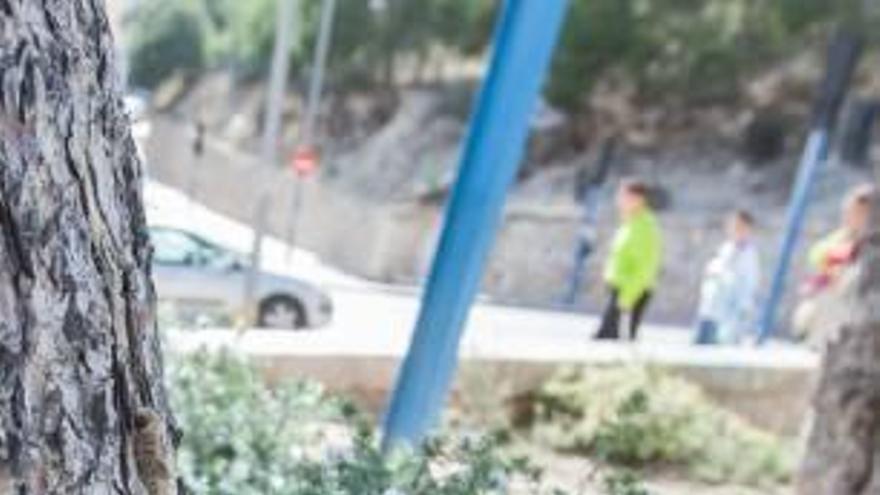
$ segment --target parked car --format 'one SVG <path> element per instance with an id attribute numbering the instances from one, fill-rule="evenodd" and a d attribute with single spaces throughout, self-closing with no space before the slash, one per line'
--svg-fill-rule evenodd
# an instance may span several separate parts
<path id="1" fill-rule="evenodd" d="M 153 270 L 159 300 L 219 310 L 229 315 L 245 314 L 243 285 L 250 269 L 249 264 L 244 256 L 193 233 L 179 228 L 153 226 L 150 230 L 154 247 Z M 323 326 L 331 320 L 333 308 L 331 300 L 326 293 L 312 284 L 293 277 L 262 271 L 259 278 L 255 324 L 260 327 L 283 329 L 303 329 Z"/>

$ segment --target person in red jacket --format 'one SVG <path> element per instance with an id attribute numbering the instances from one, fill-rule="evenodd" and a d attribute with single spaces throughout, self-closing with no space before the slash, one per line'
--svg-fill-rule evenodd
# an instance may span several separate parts
<path id="1" fill-rule="evenodd" d="M 807 283 L 806 292 L 811 293 L 820 292 L 834 285 L 844 270 L 853 264 L 857 256 L 860 244 L 864 235 L 870 215 L 871 199 L 874 193 L 874 186 L 867 184 L 858 187 L 850 192 L 843 203 L 841 226 L 815 244 L 811 249 L 809 255 L 809 262 L 813 273 Z"/>
<path id="2" fill-rule="evenodd" d="M 821 345 L 823 331 L 832 325 L 839 305 L 833 301 L 842 278 L 851 266 L 856 262 L 870 218 L 872 202 L 877 189 L 872 185 L 865 184 L 852 190 L 843 201 L 841 224 L 839 228 L 824 237 L 813 246 L 809 253 L 809 261 L 811 272 L 802 290 L 802 299 L 794 312 L 793 325 L 796 334 L 807 339 L 814 345 Z"/>

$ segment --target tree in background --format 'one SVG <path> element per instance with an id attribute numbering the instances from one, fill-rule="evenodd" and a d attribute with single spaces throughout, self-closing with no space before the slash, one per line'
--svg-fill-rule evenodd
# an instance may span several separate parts
<path id="1" fill-rule="evenodd" d="M 371 89 L 376 83 L 376 68 L 380 58 L 378 39 L 380 26 L 378 22 L 377 13 L 371 8 L 369 0 L 340 0 L 338 4 L 333 25 L 333 33 L 328 62 L 327 78 L 330 87 L 337 90 L 362 89 Z M 303 52 L 309 54 L 314 53 L 314 46 L 317 42 L 321 11 L 321 2 L 306 2 L 304 5 Z M 307 64 L 311 64 L 311 58 L 306 58 Z"/>
<path id="2" fill-rule="evenodd" d="M 141 168 L 130 132 L 113 57 L 114 47 L 102 3 L 86 0 L 4 0 L 0 2 L 0 162 L 0 450 L 0 493 L 21 495 L 70 494 L 171 495 L 177 493 L 173 477 L 172 429 L 154 316 L 154 292 L 150 277 L 150 249 L 141 194 Z"/>
<path id="3" fill-rule="evenodd" d="M 435 42 L 448 46 L 456 53 L 462 56 L 471 56 L 481 54 L 489 44 L 499 5 L 496 0 L 435 0 L 430 11 L 432 36 Z"/>
<path id="4" fill-rule="evenodd" d="M 632 8 L 631 2 L 624 0 L 577 0 L 572 3 L 552 67 L 548 84 L 547 93 L 551 102 L 561 108 L 574 112 L 585 105 L 592 86 L 607 69 L 631 57 L 636 50 L 636 14 Z"/>
<path id="5" fill-rule="evenodd" d="M 596 83 L 615 73 L 634 86 L 640 99 L 647 102 L 670 102 L 681 105 L 729 103 L 737 100 L 743 82 L 757 71 L 815 44 L 819 45 L 832 27 L 844 23 L 866 26 L 868 32 L 877 13 L 870 14 L 865 0 L 573 0 L 546 92 L 551 102 L 572 115 L 589 113 L 589 97 Z M 347 90 L 395 89 L 404 84 L 445 82 L 427 73 L 424 66 L 439 52 L 443 61 L 453 64 L 484 53 L 489 45 L 499 0 L 346 0 L 338 3 L 327 76 L 330 89 Z M 267 69 L 275 32 L 276 0 L 144 0 L 129 18 L 133 32 L 132 55 L 136 83 L 150 86 L 176 72 L 186 74 L 214 68 L 233 69 L 243 80 L 262 77 Z M 292 68 L 302 79 L 316 40 L 321 0 L 301 0 L 302 16 L 300 44 L 291 51 Z M 402 81 L 399 72 L 402 61 L 418 62 L 414 80 Z"/>
<path id="6" fill-rule="evenodd" d="M 175 0 L 159 0 L 145 4 L 136 14 L 142 22 L 132 23 L 131 42 L 131 79 L 136 85 L 147 88 L 153 88 L 173 75 L 197 76 L 206 67 L 205 38 L 204 26 L 199 17 L 199 13 L 188 3 Z"/>
<path id="7" fill-rule="evenodd" d="M 233 70 L 238 77 L 245 80 L 263 77 L 268 71 L 273 50 L 276 29 L 277 0 L 249 0 L 245 1 L 217 0 L 186 0 L 199 7 L 200 17 L 207 26 L 205 30 L 208 49 L 208 65 L 212 68 L 224 68 Z M 291 57 L 299 58 L 303 54 L 295 42 L 291 48 Z"/>
<path id="8" fill-rule="evenodd" d="M 496 0 L 387 0 L 383 3 L 366 0 L 345 0 L 338 5 L 329 60 L 328 81 L 331 87 L 373 89 L 378 84 L 393 88 L 397 83 L 397 66 L 400 59 L 408 56 L 423 61 L 432 47 L 444 47 L 455 56 L 480 54 L 488 45 L 497 4 Z M 243 80 L 265 76 L 271 55 L 275 33 L 276 0 L 145 0 L 128 17 L 127 27 L 132 31 L 131 55 L 133 62 L 133 82 L 150 88 L 175 73 L 187 75 L 211 68 L 233 69 Z M 304 0 L 298 3 L 301 7 L 300 42 L 291 50 L 292 70 L 299 71 L 308 64 L 317 35 L 321 1 Z"/>
<path id="9" fill-rule="evenodd" d="M 861 18 L 863 4 L 860 0 L 574 0 L 550 79 L 548 95 L 556 105 L 572 113 L 583 112 L 593 84 L 612 71 L 619 71 L 636 85 L 640 97 L 653 101 L 672 100 L 687 104 L 730 101 L 738 96 L 739 84 L 743 77 L 772 62 L 803 48 L 838 24 Z"/>

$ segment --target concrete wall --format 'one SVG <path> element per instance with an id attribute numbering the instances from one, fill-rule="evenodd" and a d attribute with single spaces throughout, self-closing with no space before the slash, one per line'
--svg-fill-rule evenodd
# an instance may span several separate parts
<path id="1" fill-rule="evenodd" d="M 780 369 L 746 366 L 710 367 L 684 363 L 669 363 L 653 366 L 684 378 L 701 387 L 708 397 L 720 406 L 735 413 L 762 429 L 788 436 L 797 436 L 808 409 L 813 377 L 811 368 Z M 309 355 L 285 356 L 277 355 L 261 356 L 256 360 L 271 381 L 299 378 L 313 379 L 327 385 L 331 390 L 354 398 L 368 410 L 378 415 L 384 410 L 395 379 L 400 359 L 390 356 Z M 512 415 L 517 407 L 564 366 L 601 366 L 615 363 L 594 364 L 509 360 L 463 359 L 450 399 L 453 403 L 466 404 L 477 400 L 484 401 L 497 400 L 499 404 L 508 404 Z M 491 390 L 486 390 L 485 382 L 491 380 Z M 488 394 L 492 397 L 473 397 Z"/>
<path id="2" fill-rule="evenodd" d="M 283 238 L 289 237 L 296 187 L 294 176 L 286 170 L 274 169 L 259 163 L 253 155 L 240 152 L 208 139 L 203 156 L 197 160 L 192 153 L 193 130 L 188 126 L 163 118 L 157 118 L 144 148 L 148 164 L 148 175 L 162 183 L 187 191 L 194 191 L 195 198 L 212 209 L 244 223 L 252 223 L 260 191 L 267 191 L 271 198 L 267 229 L 271 235 Z M 350 200 L 317 182 L 310 180 L 303 183 L 302 213 L 299 217 L 296 240 L 298 244 L 317 253 L 324 259 L 350 272 L 377 279 L 390 278 L 404 266 L 412 273 L 412 260 L 415 255 L 409 248 L 418 243 L 423 218 L 417 213 L 405 208 L 378 207 Z"/>

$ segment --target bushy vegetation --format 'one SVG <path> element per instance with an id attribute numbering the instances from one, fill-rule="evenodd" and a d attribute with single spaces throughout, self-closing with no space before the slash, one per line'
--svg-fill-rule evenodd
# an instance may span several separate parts
<path id="1" fill-rule="evenodd" d="M 755 70 L 808 45 L 817 37 L 844 23 L 855 24 L 854 19 L 865 18 L 863 1 L 858 0 L 573 0 L 547 92 L 552 100 L 561 107 L 574 111 L 582 108 L 592 84 L 611 72 L 616 72 L 635 86 L 641 96 L 648 99 L 675 98 L 694 103 L 721 101 L 737 97 L 739 79 Z"/>
<path id="2" fill-rule="evenodd" d="M 501 447 L 502 439 L 491 436 L 436 437 L 415 451 L 401 451 L 386 457 L 378 448 L 374 430 L 350 404 L 328 395 L 316 384 L 300 382 L 268 388 L 251 366 L 232 355 L 201 353 L 176 360 L 171 372 L 173 401 L 184 436 L 179 453 L 180 472 L 187 486 L 196 494 L 213 495 L 469 495 L 562 493 L 542 487 L 539 472 L 524 459 L 508 456 Z"/>
<path id="3" fill-rule="evenodd" d="M 261 76 L 266 73 L 272 53 L 277 21 L 277 0 L 145 0 L 128 18 L 133 35 L 130 49 L 133 63 L 140 69 L 132 72 L 133 82 L 150 88 L 172 73 L 189 69 L 220 68 L 231 70 L 244 79 Z M 379 83 L 390 85 L 394 81 L 396 61 L 402 56 L 414 55 L 422 58 L 432 46 L 442 46 L 454 54 L 465 55 L 481 52 L 487 45 L 494 19 L 495 5 L 494 0 L 441 0 L 419 1 L 395 0 L 345 0 L 338 4 L 329 59 L 328 79 L 331 85 L 346 87 L 357 85 L 367 90 Z M 290 54 L 293 70 L 299 73 L 308 66 L 317 35 L 321 6 L 319 1 L 297 2 L 301 9 Z M 175 53 L 183 46 L 198 48 L 198 64 Z M 186 33 L 179 32 L 181 22 L 186 23 Z M 197 44 L 190 43 L 197 36 Z"/>
<path id="4" fill-rule="evenodd" d="M 678 98 L 688 102 L 714 102 L 736 98 L 740 80 L 754 71 L 812 43 L 842 23 L 870 28 L 878 13 L 861 0 L 573 0 L 548 85 L 548 96 L 554 103 L 573 114 L 583 110 L 594 83 L 614 72 L 629 80 L 644 98 Z M 339 2 L 330 59 L 329 81 L 333 87 L 367 89 L 394 85 L 397 62 L 406 55 L 424 61 L 430 48 L 441 48 L 448 54 L 460 57 L 483 53 L 489 43 L 499 3 L 495 0 L 347 0 Z M 151 87 L 171 73 L 221 67 L 232 69 L 244 78 L 262 75 L 269 64 L 276 25 L 276 0 L 144 0 L 130 17 L 133 33 L 131 46 L 134 82 Z M 292 49 L 293 69 L 300 73 L 308 66 L 320 15 L 320 1 L 301 1 L 301 41 Z"/>
<path id="5" fill-rule="evenodd" d="M 130 36 L 130 51 L 131 55 L 130 76 L 140 86 L 151 88 L 173 75 L 192 76 L 199 74 L 205 67 L 205 33 L 196 11 L 188 4 L 174 0 L 155 0 L 144 4 L 138 15 L 139 22 L 133 24 Z"/>
<path id="6" fill-rule="evenodd" d="M 623 470 L 606 476 L 603 480 L 603 488 L 606 494 L 611 495 L 650 495 L 649 491 L 645 488 L 640 478 L 634 472 Z"/>
<path id="7" fill-rule="evenodd" d="M 297 448 L 316 440 L 318 433 L 310 430 L 315 425 L 341 418 L 346 410 L 344 405 L 326 397 L 321 389 L 314 384 L 300 383 L 277 387 L 271 391 L 264 386 L 256 372 L 240 360 L 228 354 L 215 355 L 203 353 L 175 361 L 171 371 L 173 406 L 185 436 L 179 455 L 181 473 L 187 484 L 196 494 L 260 494 L 283 493 L 278 491 L 297 471 Z"/>
<path id="8" fill-rule="evenodd" d="M 697 479 L 710 482 L 733 482 L 762 485 L 786 481 L 791 473 L 791 453 L 780 440 L 751 426 L 732 414 L 711 404 L 696 386 L 655 370 L 635 368 L 599 368 L 566 370 L 544 387 L 538 398 L 536 416 L 535 435 L 557 449 L 597 457 L 611 464 L 638 467 L 654 465 L 684 467 Z"/>

